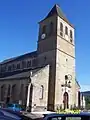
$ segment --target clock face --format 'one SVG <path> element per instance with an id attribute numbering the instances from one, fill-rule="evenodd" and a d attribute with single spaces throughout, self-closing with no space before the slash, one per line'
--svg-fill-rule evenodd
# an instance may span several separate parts
<path id="1" fill-rule="evenodd" d="M 41 39 L 45 39 L 46 35 L 44 34 L 42 34 L 41 37 Z"/>
<path id="2" fill-rule="evenodd" d="M 68 79 L 71 80 L 72 79 L 72 75 L 68 74 Z"/>

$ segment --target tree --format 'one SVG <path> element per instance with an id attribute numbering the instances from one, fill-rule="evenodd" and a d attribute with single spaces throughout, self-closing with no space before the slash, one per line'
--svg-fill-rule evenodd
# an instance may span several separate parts
<path id="1" fill-rule="evenodd" d="M 90 96 L 86 96 L 85 98 L 86 104 L 86 109 L 90 109 Z"/>

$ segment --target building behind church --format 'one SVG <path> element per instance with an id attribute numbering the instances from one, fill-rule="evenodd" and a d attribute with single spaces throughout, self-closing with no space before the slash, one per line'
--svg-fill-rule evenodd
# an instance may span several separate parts
<path id="1" fill-rule="evenodd" d="M 39 29 L 37 46 L 37 50 L 23 55 L 17 56 L 13 58 L 5 60 L 0 63 L 0 101 L 4 101 L 6 103 L 19 103 L 25 105 L 27 104 L 27 99 L 28 87 L 31 82 L 30 91 L 30 93 L 29 106 L 33 108 L 34 110 L 39 108 L 44 109 L 53 110 L 57 108 L 58 107 L 66 108 L 70 108 L 76 106 L 78 107 L 80 104 L 80 97 L 79 95 L 80 87 L 77 81 L 76 82 L 75 67 L 75 45 L 74 28 L 73 26 L 67 19 L 64 15 L 59 6 L 55 4 L 54 6 L 44 19 L 39 22 Z M 32 75 L 30 74 L 32 71 Z"/>

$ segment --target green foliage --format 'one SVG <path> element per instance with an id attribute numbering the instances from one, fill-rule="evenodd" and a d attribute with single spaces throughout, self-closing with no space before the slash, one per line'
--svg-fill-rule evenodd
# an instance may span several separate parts
<path id="1" fill-rule="evenodd" d="M 90 96 L 86 96 L 85 98 L 86 104 L 86 109 L 90 109 Z"/>

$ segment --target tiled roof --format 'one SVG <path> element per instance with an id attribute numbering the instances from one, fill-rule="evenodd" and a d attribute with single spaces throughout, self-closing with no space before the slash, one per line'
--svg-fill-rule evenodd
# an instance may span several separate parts
<path id="1" fill-rule="evenodd" d="M 28 78 L 30 77 L 30 71 L 32 71 L 32 75 L 33 75 L 38 71 L 45 67 L 46 66 L 40 66 L 42 67 L 38 67 L 31 69 L 26 69 L 12 72 L 9 73 L 8 71 L 6 74 L 0 75 L 0 80 L 9 80 L 7 79 L 11 80 L 9 79 L 15 79 Z"/>

